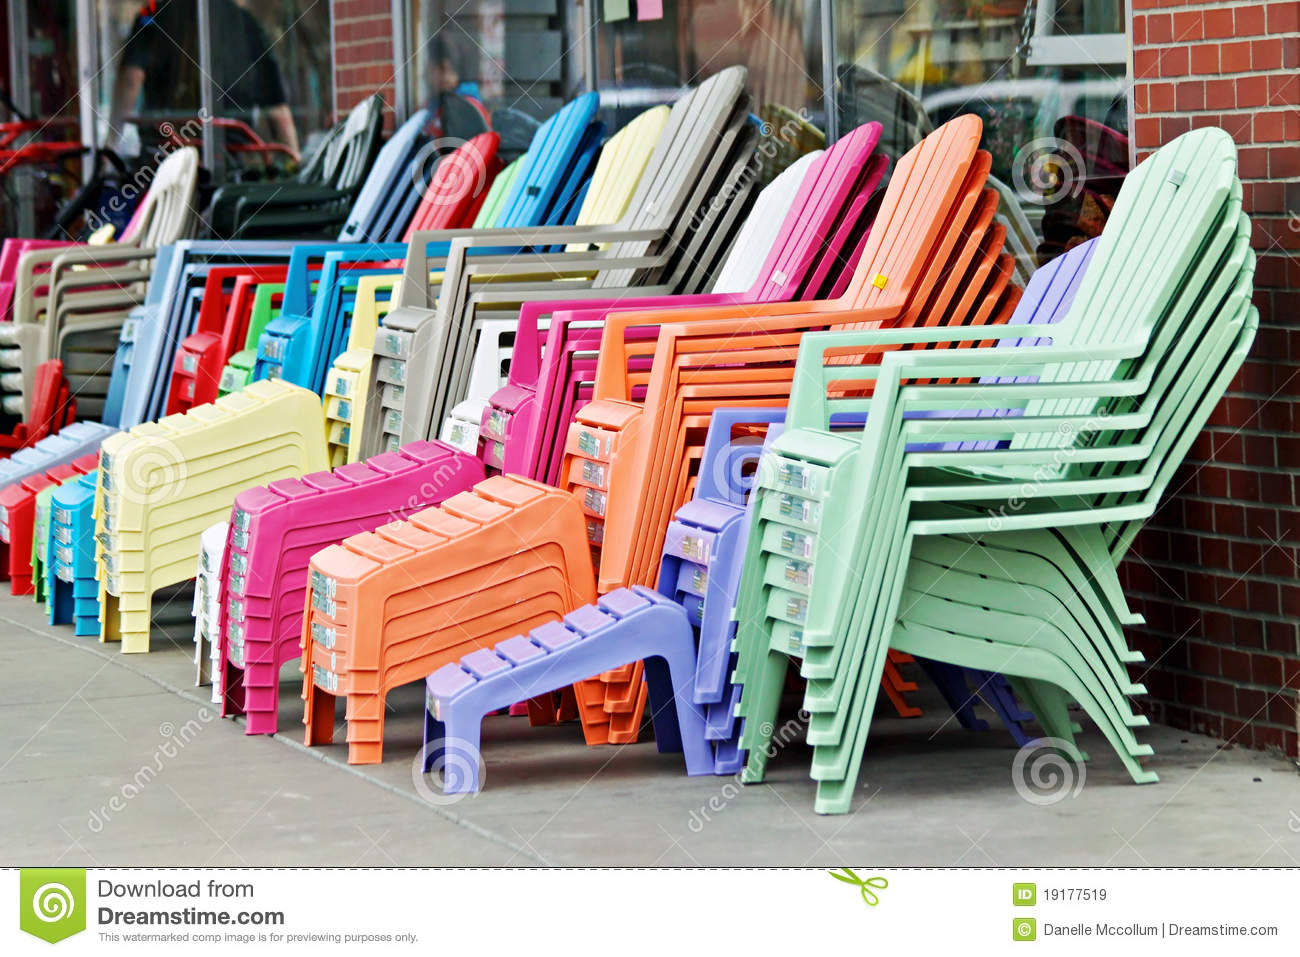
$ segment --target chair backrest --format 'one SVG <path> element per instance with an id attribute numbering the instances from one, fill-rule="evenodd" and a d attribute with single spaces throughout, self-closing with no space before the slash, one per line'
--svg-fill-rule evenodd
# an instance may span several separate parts
<path id="1" fill-rule="evenodd" d="M 404 191 L 408 184 L 406 179 L 412 159 L 426 138 L 423 130 L 429 118 L 428 110 L 417 111 L 399 127 L 379 151 L 374 163 L 354 203 L 350 215 L 339 236 L 340 241 L 377 241 L 380 237 L 373 234 L 376 217 L 380 215 L 394 193 Z"/>
<path id="2" fill-rule="evenodd" d="M 510 192 L 504 202 L 506 211 L 499 225 L 505 227 L 518 227 L 534 225 L 544 221 L 547 213 L 557 199 L 566 181 L 567 165 L 588 133 L 599 106 L 599 94 L 592 92 L 577 97 L 548 118 L 536 132 L 525 156 L 510 185 Z"/>
<path id="3" fill-rule="evenodd" d="M 1128 175 L 1067 315 L 1052 329 L 1054 343 L 1111 344 L 1148 336 L 1170 315 L 1197 265 L 1212 269 L 1232 238 L 1239 217 L 1224 211 L 1231 197 L 1242 189 L 1236 178 L 1236 152 L 1230 136 L 1220 129 L 1206 128 L 1185 134 L 1155 153 Z M 1112 359 L 1045 369 L 1043 379 L 1114 376 L 1119 364 Z M 1031 406 L 1038 413 L 1078 414 L 1089 406 L 1087 400 L 1044 400 Z M 1038 436 L 1024 441 L 1032 445 L 1067 444 L 1078 438 L 1067 433 L 1057 437 Z"/>
<path id="4" fill-rule="evenodd" d="M 324 183 L 342 191 L 351 191 L 357 189 L 371 166 L 378 150 L 382 129 L 384 103 L 381 95 L 375 94 L 353 108 L 344 122 L 338 136 L 331 139 L 323 149 L 324 154 L 320 174 Z"/>
<path id="5" fill-rule="evenodd" d="M 668 229 L 691 220 L 701 205 L 711 200 L 721 203 L 722 208 L 738 215 L 756 178 L 756 171 L 748 165 L 757 131 L 742 136 L 749 105 L 745 90 L 747 69 L 737 66 L 722 70 L 679 98 L 673 105 L 654 151 L 650 156 L 620 225 L 629 230 Z M 635 284 L 635 270 L 625 268 L 605 270 L 594 285 L 611 288 Z M 612 244 L 612 256 L 631 258 L 643 255 L 653 244 L 642 239 Z M 695 226 L 716 228 L 722 224 L 705 216 Z M 736 162 L 749 177 L 736 183 Z M 741 195 L 717 196 L 718 191 L 739 191 Z M 680 238 L 681 230 L 674 230 L 674 236 Z"/>
<path id="6" fill-rule="evenodd" d="M 199 155 L 195 147 L 183 147 L 174 151 L 160 163 L 149 185 L 148 191 L 122 240 L 146 248 L 154 248 L 170 244 L 194 235 L 198 221 L 195 201 L 198 179 Z"/>
<path id="7" fill-rule="evenodd" d="M 574 225 L 592 225 L 618 222 L 625 213 L 637 192 L 644 173 L 672 112 L 667 106 L 659 106 L 643 112 L 611 137 L 604 145 Z"/>
<path id="8" fill-rule="evenodd" d="M 477 135 L 440 159 L 411 221 L 402 237 L 405 243 L 415 231 L 452 228 L 475 216 L 489 196 L 489 186 L 502 168 L 497 155 L 500 136 L 490 132 Z"/>
<path id="9" fill-rule="evenodd" d="M 524 157 L 519 157 L 506 166 L 494 179 L 484 201 L 472 225 L 475 229 L 492 228 L 502 225 L 500 221 L 505 211 L 505 201 L 509 196 L 515 179 L 524 164 Z"/>

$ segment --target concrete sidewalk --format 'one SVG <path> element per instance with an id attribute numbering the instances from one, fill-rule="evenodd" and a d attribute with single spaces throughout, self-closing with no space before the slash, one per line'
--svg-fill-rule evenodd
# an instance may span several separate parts
<path id="1" fill-rule="evenodd" d="M 814 787 L 807 777 L 810 750 L 798 743 L 775 755 L 766 785 L 741 786 L 730 778 L 687 778 L 679 755 L 657 753 L 651 741 L 620 748 L 586 748 L 577 725 L 530 729 L 525 718 L 489 717 L 484 726 L 485 790 L 444 804 L 412 767 L 421 741 L 421 690 L 407 687 L 391 697 L 383 765 L 349 768 L 344 743 L 308 750 L 301 745 L 300 677 L 294 664 L 284 669 L 279 736 L 246 737 L 241 721 L 223 720 L 194 680 L 188 598 L 178 594 L 167 607 L 148 655 L 121 656 L 115 648 L 45 625 L 43 605 L 6 595 L 0 599 L 0 849 L 2 865 L 759 865 L 1154 865 L 1300 865 L 1300 776 L 1293 761 L 1220 745 L 1208 738 L 1157 726 L 1138 733 L 1154 746 L 1158 784 L 1133 786 L 1099 734 L 1087 734 L 1083 743 L 1094 756 L 1079 794 L 1042 807 L 1023 799 L 1012 784 L 1013 744 L 1004 731 L 968 732 L 949 721 L 938 697 L 916 694 L 926 716 L 907 721 L 882 714 L 875 724 L 853 815 L 827 818 L 812 813 Z"/>

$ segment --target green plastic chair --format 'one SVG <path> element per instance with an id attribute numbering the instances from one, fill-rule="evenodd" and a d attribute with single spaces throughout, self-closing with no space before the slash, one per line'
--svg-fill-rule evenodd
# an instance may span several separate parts
<path id="1" fill-rule="evenodd" d="M 256 288 L 248 329 L 243 348 L 234 353 L 223 368 L 218 387 L 218 397 L 243 389 L 251 382 L 256 362 L 257 344 L 262 333 L 273 318 L 279 315 L 280 307 L 274 304 L 276 297 L 282 297 L 285 289 L 285 283 L 262 283 Z"/>
<path id="2" fill-rule="evenodd" d="M 1066 703 L 1077 700 L 1106 736 L 1136 782 L 1156 779 L 1136 761 L 1151 751 L 1130 730 L 1146 723 L 1124 701 L 1143 689 L 1128 682 L 1121 626 L 1137 620 L 1125 606 L 1114 569 L 1247 351 L 1258 321 L 1249 302 L 1253 268 L 1232 143 L 1222 131 L 1206 129 L 1178 138 L 1130 174 L 1071 310 L 1052 331 L 1052 344 L 1004 349 L 908 349 L 887 354 L 880 365 L 844 364 L 846 355 L 886 345 L 955 344 L 1023 337 L 1019 326 L 993 330 L 922 329 L 813 334 L 804 337 L 790 408 L 790 428 L 765 456 L 738 604 L 737 671 L 748 780 L 761 780 L 781 683 L 790 656 L 802 658 L 819 813 L 848 811 L 887 648 L 1007 674 L 1062 747 L 1080 760 Z M 792 522 L 813 543 L 793 582 L 765 548 Z M 804 622 L 798 628 L 778 614 L 783 584 L 804 589 Z M 933 444 L 993 438 L 1009 448 L 934 452 Z M 834 415 L 866 412 L 865 428 L 832 429 Z M 971 409 L 1018 409 L 1019 415 L 950 415 Z"/>

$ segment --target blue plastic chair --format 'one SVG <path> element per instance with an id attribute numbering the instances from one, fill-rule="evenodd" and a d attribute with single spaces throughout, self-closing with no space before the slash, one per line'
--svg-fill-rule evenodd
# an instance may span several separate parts
<path id="1" fill-rule="evenodd" d="M 321 391 L 329 365 L 345 345 L 347 317 L 338 310 L 342 292 L 334 287 L 357 278 L 348 267 L 352 264 L 404 259 L 409 246 L 404 242 L 360 244 L 314 244 L 295 249 L 286 283 L 284 306 L 260 337 L 254 379 L 279 377 L 317 392 Z M 603 125 L 594 120 L 600 96 L 588 92 L 566 105 L 539 128 L 507 198 L 498 228 L 516 228 L 563 223 L 570 204 L 590 176 L 603 132 Z M 315 297 L 309 292 L 310 268 L 320 261 L 319 280 Z M 430 244 L 429 255 L 444 256 L 451 246 L 448 240 Z M 492 247 L 481 253 L 504 253 L 512 250 Z M 401 269 L 379 270 L 396 275 Z"/>

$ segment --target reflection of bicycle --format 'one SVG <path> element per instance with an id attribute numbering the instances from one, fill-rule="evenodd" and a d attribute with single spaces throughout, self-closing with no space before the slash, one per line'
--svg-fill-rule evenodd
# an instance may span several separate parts
<path id="1" fill-rule="evenodd" d="M 76 121 L 70 118 L 54 118 L 36 119 L 24 116 L 6 102 L 10 112 L 18 119 L 0 123 L 0 192 L 4 199 L 0 213 L 0 236 L 16 235 L 19 231 L 20 198 L 14 177 L 19 171 L 26 171 L 32 182 L 38 184 L 39 193 L 27 201 L 46 213 L 58 207 L 76 188 L 79 182 L 78 159 L 85 149 L 81 141 L 68 138 L 75 129 Z"/>

